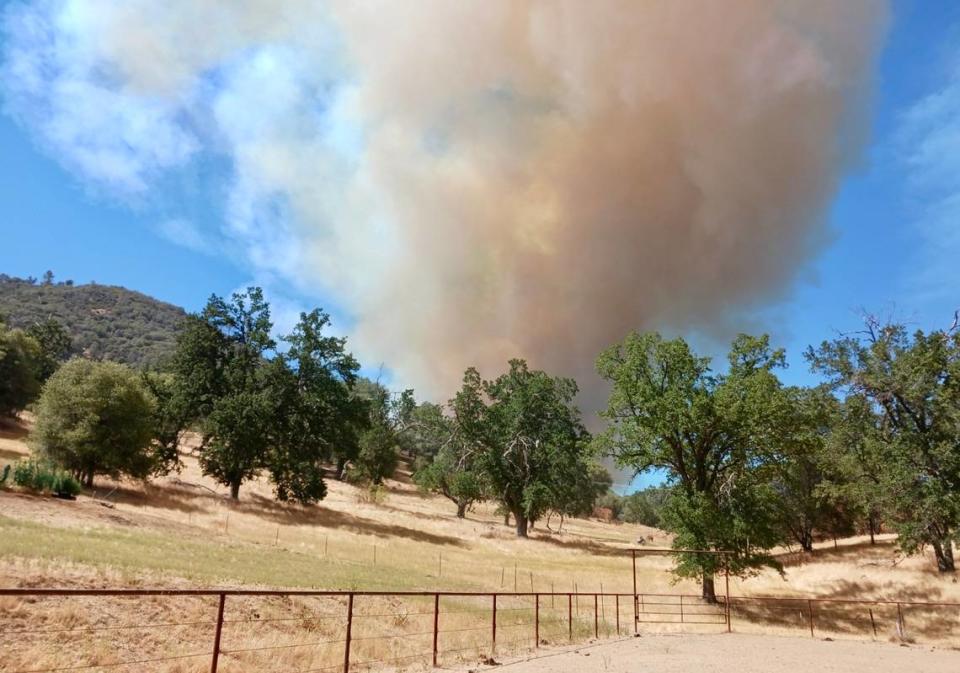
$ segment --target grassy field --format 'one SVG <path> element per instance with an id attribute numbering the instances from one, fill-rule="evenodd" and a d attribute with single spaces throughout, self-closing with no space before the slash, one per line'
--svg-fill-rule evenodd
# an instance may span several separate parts
<path id="1" fill-rule="evenodd" d="M 372 503 L 365 490 L 331 480 L 328 498 L 312 508 L 276 504 L 265 480 L 243 485 L 240 502 L 230 502 L 225 490 L 202 476 L 194 458 L 186 455 L 183 473 L 149 483 L 99 481 L 95 490 L 71 502 L 12 491 L 0 491 L 0 587 L 221 587 L 428 590 L 631 592 L 632 578 L 628 549 L 642 539 L 646 546 L 668 546 L 669 538 L 658 530 L 591 520 L 566 521 L 562 534 L 539 525 L 528 540 L 518 540 L 490 505 L 482 505 L 461 521 L 448 501 L 419 493 L 402 471 L 389 483 L 384 500 Z M 17 655 L 0 659 L 0 671 L 18 670 L 13 662 L 48 663 L 129 661 L 143 655 L 170 652 L 209 652 L 214 605 L 205 597 L 183 601 L 98 599 L 0 601 L 2 629 L 45 632 L 22 636 Z M 813 556 L 789 565 L 785 577 L 771 572 L 730 584 L 733 595 L 792 595 L 913 600 L 960 600 L 960 589 L 953 578 L 938 576 L 929 557 L 900 558 L 889 536 L 873 547 L 861 538 L 823 545 Z M 342 599 L 231 600 L 227 648 L 284 647 L 235 653 L 221 670 L 308 670 L 325 667 L 340 654 L 335 644 L 305 648 L 295 643 L 335 643 L 342 635 Z M 358 661 L 420 655 L 432 606 L 419 599 L 368 599 L 356 608 L 367 613 L 369 637 L 357 643 Z M 489 606 L 477 600 L 451 599 L 444 605 L 444 649 L 450 657 L 486 642 Z M 638 591 L 698 594 L 696 582 L 674 582 L 667 557 L 641 556 L 637 563 Z M 501 629 L 521 633 L 516 646 L 530 646 L 531 604 L 515 598 L 515 605 L 502 605 Z M 0 462 L 27 455 L 23 426 L 0 431 Z M 542 605 L 546 640 L 565 637 L 566 605 Z M 166 632 L 82 631 L 88 629 L 147 623 L 188 624 Z M 770 620 L 770 631 L 791 631 L 804 624 L 801 614 Z M 196 660 L 188 658 L 151 669 L 165 672 L 204 670 Z M 575 627 L 586 635 L 593 629 L 593 608 L 589 598 Z M 614 629 L 615 613 L 608 601 L 602 605 L 604 630 Z M 922 635 L 929 617 L 912 617 L 912 632 Z M 64 623 L 86 634 L 77 648 L 76 633 L 56 631 Z M 879 635 L 891 636 L 891 622 L 884 615 Z M 384 632 L 398 634 L 391 642 L 371 637 Z M 630 606 L 622 605 L 623 623 L 632 619 Z M 51 641 L 69 648 L 69 655 L 51 647 Z M 304 615 L 295 625 L 281 615 Z M 509 648 L 509 637 L 503 634 L 500 649 Z"/>

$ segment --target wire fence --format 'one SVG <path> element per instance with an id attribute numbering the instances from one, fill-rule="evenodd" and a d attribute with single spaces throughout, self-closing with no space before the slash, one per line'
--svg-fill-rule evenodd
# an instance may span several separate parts
<path id="1" fill-rule="evenodd" d="M 539 648 L 631 633 L 631 594 L 332 591 L 158 590 L 86 590 L 0 589 L 0 671 L 15 673 L 52 673 L 56 671 L 156 671 L 162 673 L 239 673 L 243 671 L 295 673 L 419 668 L 482 660 Z"/>
<path id="2" fill-rule="evenodd" d="M 399 670 L 484 661 L 550 646 L 623 637 L 644 631 L 757 632 L 882 639 L 960 644 L 960 603 L 830 599 L 797 597 L 721 596 L 712 604 L 695 595 L 638 593 L 541 593 L 334 591 L 21 589 L 0 589 L 0 671 L 7 673 L 51 673 L 61 671 L 154 671 L 158 673 L 242 673 Z"/>

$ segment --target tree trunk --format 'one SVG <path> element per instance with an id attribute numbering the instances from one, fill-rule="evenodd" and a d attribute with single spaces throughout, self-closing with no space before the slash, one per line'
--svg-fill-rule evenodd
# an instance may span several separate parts
<path id="1" fill-rule="evenodd" d="M 932 545 L 934 550 L 939 572 L 955 572 L 956 569 L 952 546 L 952 541 L 948 538 L 941 540 L 933 540 Z"/>
<path id="2" fill-rule="evenodd" d="M 518 513 L 514 513 L 514 518 L 516 522 L 516 531 L 517 537 L 526 538 L 528 537 L 528 522 L 526 516 Z"/>
<path id="3" fill-rule="evenodd" d="M 510 525 L 510 513 L 505 511 L 504 516 L 504 523 L 505 527 Z"/>
<path id="4" fill-rule="evenodd" d="M 89 469 L 86 473 L 84 477 L 84 486 L 87 488 L 93 488 L 94 473 L 93 469 Z"/>
<path id="5" fill-rule="evenodd" d="M 716 605 L 717 601 L 715 590 L 715 583 L 713 574 L 704 573 L 702 580 L 702 597 L 705 602 Z"/>
<path id="6" fill-rule="evenodd" d="M 875 536 L 877 529 L 876 517 L 872 512 L 868 516 L 868 523 L 870 539 L 870 545 L 876 545 Z"/>
<path id="7" fill-rule="evenodd" d="M 234 500 L 238 500 L 239 496 L 239 492 L 241 484 L 239 480 L 230 484 L 230 497 Z"/>
<path id="8" fill-rule="evenodd" d="M 467 502 L 457 502 L 457 518 L 463 519 L 465 516 L 467 508 Z"/>

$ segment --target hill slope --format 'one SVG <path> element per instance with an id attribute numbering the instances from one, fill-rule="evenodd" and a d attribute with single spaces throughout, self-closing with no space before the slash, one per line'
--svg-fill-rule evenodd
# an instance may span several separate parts
<path id="1" fill-rule="evenodd" d="M 184 309 L 122 287 L 95 284 L 79 285 L 64 283 L 38 283 L 32 279 L 22 279 L 0 274 L 0 314 L 10 326 L 25 328 L 36 322 L 52 318 L 62 323 L 70 332 L 76 352 L 97 359 L 108 359 L 136 366 L 159 363 L 174 350 L 176 330 L 186 315 Z"/>

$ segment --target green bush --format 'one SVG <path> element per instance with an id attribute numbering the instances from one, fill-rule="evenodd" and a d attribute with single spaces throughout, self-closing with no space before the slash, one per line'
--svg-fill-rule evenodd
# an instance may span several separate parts
<path id="1" fill-rule="evenodd" d="M 154 467 L 150 446 L 154 429 L 155 401 L 137 374 L 125 365 L 74 358 L 58 368 L 45 385 L 35 408 L 36 421 L 29 440 L 39 456 L 81 478 L 87 487 L 92 487 L 95 475 L 146 477 Z"/>
<path id="2" fill-rule="evenodd" d="M 5 486 L 8 479 L 11 473 L 12 468 L 10 464 L 6 464 L 3 469 L 1 474 L 0 472 L 0 487 Z"/>
<path id="3" fill-rule="evenodd" d="M 13 469 L 13 481 L 17 486 L 38 492 L 51 493 L 59 497 L 73 498 L 81 492 L 80 482 L 68 472 L 57 468 L 45 462 L 30 459 L 18 462 Z"/>

